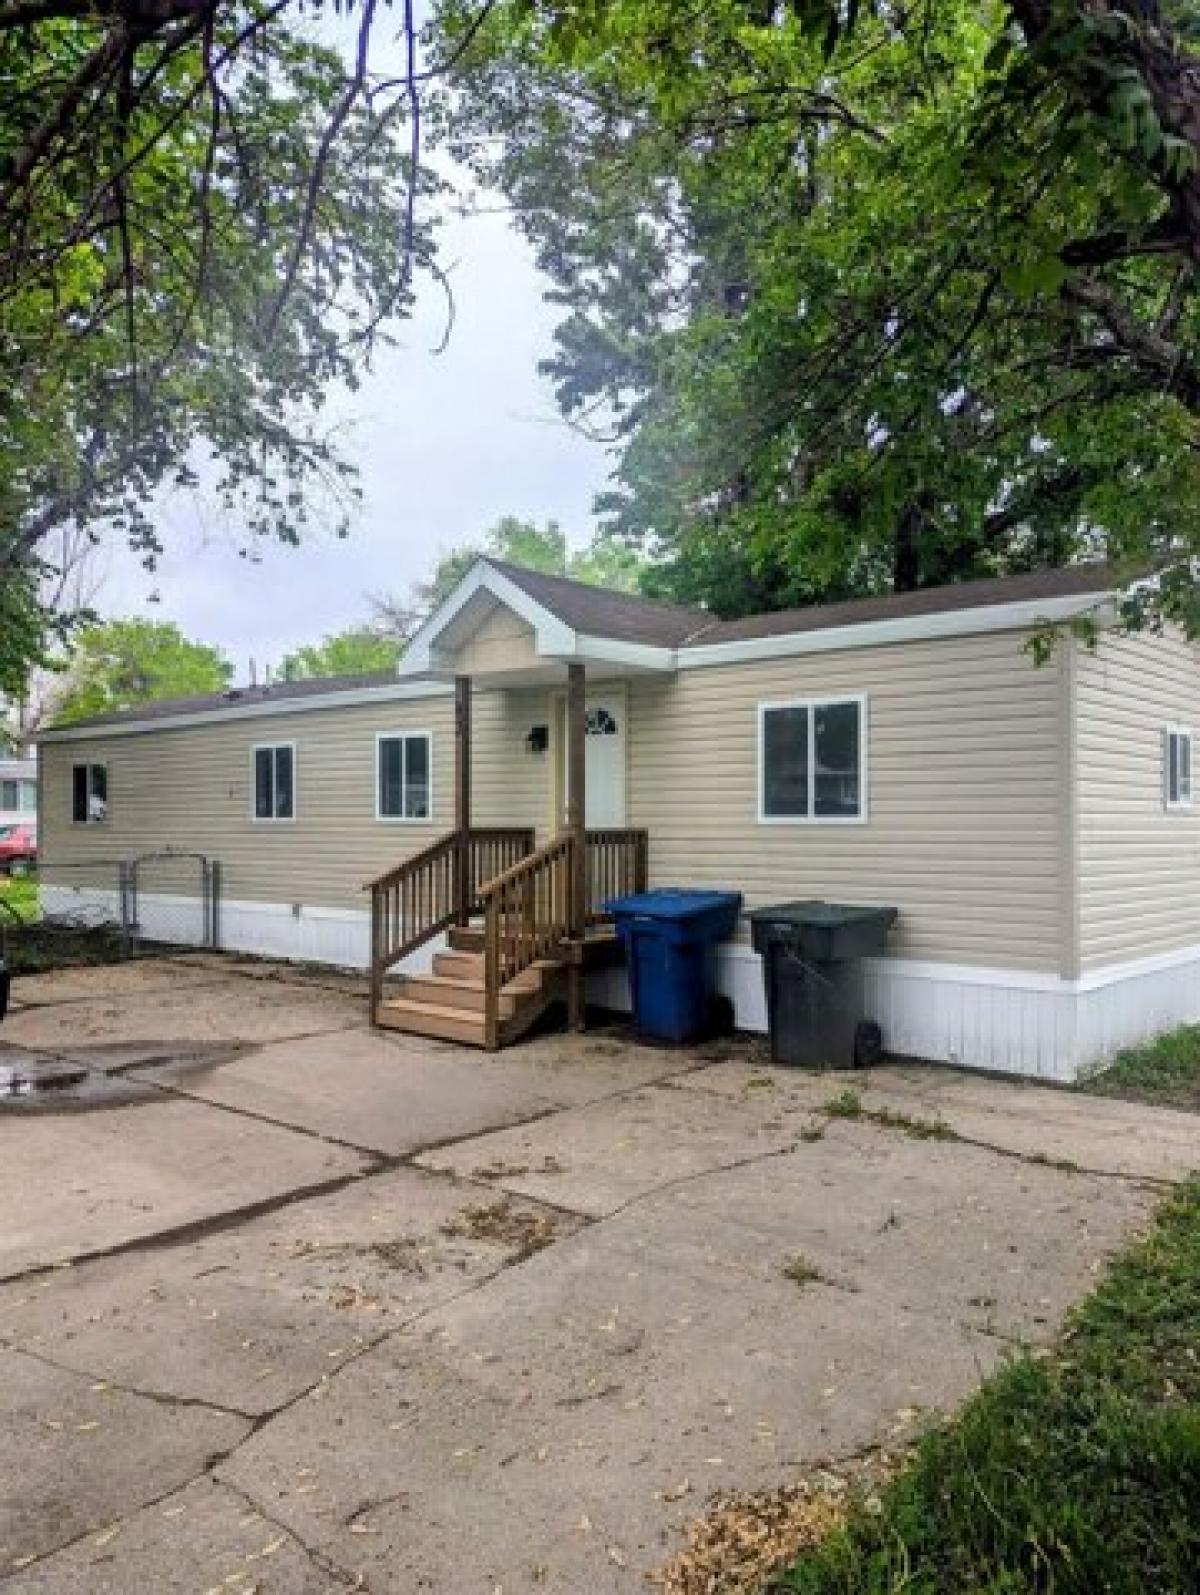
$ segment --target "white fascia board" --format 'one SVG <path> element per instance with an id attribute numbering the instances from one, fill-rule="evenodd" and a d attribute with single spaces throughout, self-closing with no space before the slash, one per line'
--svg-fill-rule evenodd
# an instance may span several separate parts
<path id="1" fill-rule="evenodd" d="M 534 629 L 536 650 L 541 655 L 569 655 L 575 651 L 577 634 L 501 572 L 482 559 L 470 568 L 451 593 L 415 633 L 398 667 L 398 676 L 403 677 L 447 668 L 437 646 L 439 637 L 478 592 L 487 592 L 529 624 Z"/>
<path id="2" fill-rule="evenodd" d="M 889 644 L 1029 628 L 1045 623 L 1054 625 L 1093 612 L 1100 623 L 1112 618 L 1114 599 L 1110 589 L 1087 595 L 1072 595 L 1045 600 L 1014 602 L 966 609 L 941 611 L 928 615 L 857 623 L 802 632 L 683 647 L 677 653 L 679 669 L 731 664 Z"/>
<path id="3" fill-rule="evenodd" d="M 92 726 L 71 726 L 38 732 L 35 740 L 38 744 L 71 742 L 187 728 L 202 725 L 314 712 L 319 710 L 415 700 L 447 695 L 453 689 L 443 681 L 427 680 L 397 683 L 310 696 L 219 707 L 138 721 L 124 721 Z"/>
<path id="4" fill-rule="evenodd" d="M 636 670 L 669 671 L 676 669 L 678 659 L 677 651 L 672 648 L 623 641 L 580 634 L 576 635 L 573 657 L 610 663 L 622 664 Z"/>

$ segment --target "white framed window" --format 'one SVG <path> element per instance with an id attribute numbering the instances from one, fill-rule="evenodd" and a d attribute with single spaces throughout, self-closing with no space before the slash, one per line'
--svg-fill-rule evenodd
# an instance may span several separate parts
<path id="1" fill-rule="evenodd" d="M 74 824 L 92 824 L 104 822 L 108 816 L 108 773 L 106 765 L 99 763 L 77 763 L 72 766 L 72 819 Z"/>
<path id="2" fill-rule="evenodd" d="M 758 819 L 764 824 L 831 824 L 864 823 L 867 816 L 867 700 L 863 695 L 766 703 L 758 705 Z"/>
<path id="3" fill-rule="evenodd" d="M 254 821 L 267 822 L 293 821 L 296 815 L 296 745 L 291 742 L 256 746 L 252 750 L 252 779 L 251 814 Z"/>
<path id="4" fill-rule="evenodd" d="M 1168 810 L 1190 809 L 1193 805 L 1193 733 L 1188 727 L 1168 726 L 1164 733 L 1164 803 Z"/>
<path id="5" fill-rule="evenodd" d="M 412 822 L 428 821 L 432 815 L 432 740 L 429 732 L 421 730 L 379 734 L 376 738 L 376 818 L 382 820 Z"/>

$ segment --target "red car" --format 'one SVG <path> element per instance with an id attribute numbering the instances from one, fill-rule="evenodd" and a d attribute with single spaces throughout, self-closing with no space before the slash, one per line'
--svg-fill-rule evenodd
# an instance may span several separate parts
<path id="1" fill-rule="evenodd" d="M 36 825 L 26 822 L 20 822 L 0 826 L 0 872 L 15 875 L 27 874 L 35 868 L 38 854 Z"/>

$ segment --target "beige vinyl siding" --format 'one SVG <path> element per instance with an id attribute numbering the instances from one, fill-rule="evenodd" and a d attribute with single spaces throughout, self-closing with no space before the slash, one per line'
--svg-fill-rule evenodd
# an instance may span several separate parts
<path id="1" fill-rule="evenodd" d="M 891 951 L 911 958 L 1059 973 L 1063 941 L 1062 796 L 1065 783 L 1061 658 L 1038 669 L 1022 649 L 1022 635 L 1005 633 L 688 670 L 671 679 L 638 678 L 631 693 L 630 823 L 649 829 L 652 881 L 740 888 L 751 906 L 798 896 L 894 904 L 902 911 Z M 758 704 L 762 701 L 833 698 L 866 695 L 869 759 L 869 816 L 864 824 L 760 824 L 757 818 Z"/>
<path id="2" fill-rule="evenodd" d="M 443 696 L 230 720 L 226 722 L 42 745 L 45 877 L 54 880 L 54 863 L 109 862 L 166 847 L 198 851 L 222 861 L 225 898 L 365 909 L 362 884 L 452 829 L 454 750 L 452 700 Z M 549 810 L 547 761 L 526 754 L 524 738 L 533 723 L 546 721 L 545 693 L 477 692 L 474 698 L 474 821 L 480 825 L 543 825 Z M 375 818 L 376 736 L 423 729 L 431 734 L 433 804 L 428 822 L 400 822 Z M 284 742 L 295 743 L 296 820 L 260 823 L 251 819 L 252 748 Z M 71 817 L 71 766 L 78 761 L 107 763 L 109 818 L 102 824 L 75 825 Z M 100 869 L 93 884 L 113 885 L 112 871 Z M 61 879 L 80 885 L 80 874 L 72 869 Z"/>
<path id="3" fill-rule="evenodd" d="M 537 667 L 543 663 L 537 653 L 533 628 L 505 606 L 498 606 L 476 629 L 454 656 L 452 667 L 456 673 L 477 676 L 492 672 Z"/>
<path id="4" fill-rule="evenodd" d="M 1077 782 L 1080 953 L 1083 972 L 1200 944 L 1200 806 L 1170 813 L 1164 806 L 1164 730 L 1171 724 L 1189 726 L 1200 736 L 1200 651 L 1179 634 L 1122 636 L 1104 635 L 1094 654 L 1080 651 L 1076 667 Z"/>

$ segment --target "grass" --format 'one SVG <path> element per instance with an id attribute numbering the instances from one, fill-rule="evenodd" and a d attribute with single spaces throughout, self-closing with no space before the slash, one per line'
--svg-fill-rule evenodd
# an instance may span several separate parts
<path id="1" fill-rule="evenodd" d="M 1021 1355 L 990 1380 L 953 1421 L 924 1438 L 910 1463 L 872 1505 L 854 1510 L 846 1526 L 769 1587 L 783 1595 L 927 1595 L 972 1591 L 1000 1595 L 1178 1595 L 1196 1590 L 1200 1555 L 1200 1178 L 1181 1189 L 1162 1209 L 1152 1232 L 1119 1260 L 1102 1286 L 1077 1310 L 1053 1353 Z"/>
<path id="2" fill-rule="evenodd" d="M 1121 1052 L 1108 1070 L 1083 1083 L 1081 1089 L 1092 1094 L 1131 1099 L 1200 1111 L 1200 1025 L 1186 1025 L 1147 1044 Z"/>
<path id="3" fill-rule="evenodd" d="M 40 908 L 37 877 L 13 877 L 0 875 L 0 928 L 11 926 L 15 921 L 30 923 L 40 918 Z"/>

